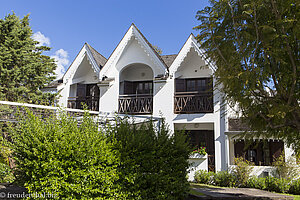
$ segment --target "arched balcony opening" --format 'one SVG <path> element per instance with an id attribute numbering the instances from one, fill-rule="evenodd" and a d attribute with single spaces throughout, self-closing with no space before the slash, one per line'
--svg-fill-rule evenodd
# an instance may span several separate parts
<path id="1" fill-rule="evenodd" d="M 119 113 L 124 114 L 138 115 L 139 114 L 152 114 L 153 110 L 153 79 L 154 75 L 153 70 L 149 66 L 144 64 L 136 63 L 137 64 L 132 64 L 124 68 L 120 73 L 119 102 Z"/>

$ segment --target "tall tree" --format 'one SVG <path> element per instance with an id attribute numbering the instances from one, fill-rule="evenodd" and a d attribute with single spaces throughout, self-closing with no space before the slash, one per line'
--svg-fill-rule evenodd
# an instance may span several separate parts
<path id="1" fill-rule="evenodd" d="M 40 89 L 49 83 L 55 78 L 54 73 L 56 66 L 53 59 L 48 56 L 42 55 L 43 52 L 51 49 L 45 46 L 37 46 L 38 42 L 32 39 L 32 31 L 29 25 L 29 14 L 22 19 L 21 19 L 13 13 L 8 15 L 4 19 L 0 19 L 0 99 L 2 100 L 26 102 L 30 103 L 49 104 L 53 102 L 55 95 L 47 93 L 42 93 Z"/>
<path id="2" fill-rule="evenodd" d="M 209 6 L 197 12 L 196 18 L 200 21 L 200 25 L 194 28 L 200 32 L 197 38 L 203 48 L 207 54 L 217 65 L 216 75 L 224 93 L 226 101 L 232 104 L 238 104 L 244 120 L 250 127 L 253 132 L 246 135 L 251 137 L 262 135 L 269 137 L 281 138 L 290 144 L 299 152 L 300 148 L 300 109 L 299 104 L 300 88 L 299 39 L 300 29 L 299 25 L 300 7 L 299 0 L 211 0 Z"/>

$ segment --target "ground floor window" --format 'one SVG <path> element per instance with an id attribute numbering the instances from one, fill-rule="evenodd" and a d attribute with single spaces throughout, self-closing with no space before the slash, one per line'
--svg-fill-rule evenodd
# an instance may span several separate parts
<path id="1" fill-rule="evenodd" d="M 284 144 L 282 141 L 278 140 L 255 140 L 250 142 L 246 142 L 243 140 L 239 140 L 234 142 L 234 153 L 235 157 L 243 157 L 247 160 L 254 163 L 256 165 L 261 166 L 265 166 L 272 165 L 272 163 L 275 159 L 281 155 L 284 150 Z"/>

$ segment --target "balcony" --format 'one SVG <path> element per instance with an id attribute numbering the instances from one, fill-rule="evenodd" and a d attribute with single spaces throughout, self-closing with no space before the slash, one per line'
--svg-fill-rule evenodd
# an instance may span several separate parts
<path id="1" fill-rule="evenodd" d="M 93 96 L 87 96 L 83 97 L 69 97 L 68 100 L 68 108 L 79 109 L 83 109 L 84 107 L 84 105 L 86 105 L 88 110 L 95 111 L 99 111 L 99 97 Z"/>
<path id="2" fill-rule="evenodd" d="M 213 113 L 213 97 L 212 93 L 208 92 L 207 93 L 189 92 L 176 92 L 174 98 L 174 113 L 177 114 L 185 114 L 206 113 Z"/>
<path id="3" fill-rule="evenodd" d="M 121 114 L 142 115 L 140 114 L 152 114 L 153 110 L 153 95 L 148 95 L 150 94 L 145 95 L 141 94 L 135 94 L 133 95 L 120 95 L 119 98 L 119 107 L 118 112 Z"/>

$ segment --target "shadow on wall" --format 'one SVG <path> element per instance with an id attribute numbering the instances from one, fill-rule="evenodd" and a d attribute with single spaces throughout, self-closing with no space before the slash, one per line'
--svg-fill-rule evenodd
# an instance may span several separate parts
<path id="1" fill-rule="evenodd" d="M 177 116 L 172 120 L 180 120 L 184 119 L 188 121 L 192 121 L 196 119 L 196 118 L 198 119 L 204 117 L 205 114 L 204 113 L 202 114 L 177 114 Z"/>

